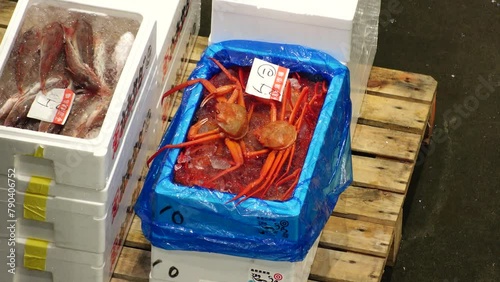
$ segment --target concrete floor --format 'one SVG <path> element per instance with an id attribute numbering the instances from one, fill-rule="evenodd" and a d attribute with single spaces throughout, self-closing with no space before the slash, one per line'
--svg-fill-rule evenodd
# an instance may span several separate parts
<path id="1" fill-rule="evenodd" d="M 446 1 L 424 0 L 382 0 L 378 47 L 374 65 L 430 75 L 438 81 L 437 110 L 435 132 L 432 144 L 420 152 L 420 158 L 413 177 L 404 209 L 403 237 L 396 266 L 387 269 L 382 281 L 439 281 L 443 282 L 500 281 L 500 169 L 500 72 L 500 0 L 464 0 Z M 202 0 L 202 22 L 201 35 L 209 36 L 211 0 Z"/>

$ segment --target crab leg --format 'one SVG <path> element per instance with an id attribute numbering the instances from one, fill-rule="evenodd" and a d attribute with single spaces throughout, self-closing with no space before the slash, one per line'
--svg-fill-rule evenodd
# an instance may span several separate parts
<path id="1" fill-rule="evenodd" d="M 166 92 L 162 95 L 162 105 L 164 100 L 164 99 L 170 95 L 182 89 L 195 84 L 200 83 L 207 89 L 210 94 L 217 95 L 223 95 L 228 93 L 234 89 L 234 85 L 227 85 L 217 88 L 209 81 L 205 79 L 199 78 L 187 81 L 172 88 Z"/>
<path id="2" fill-rule="evenodd" d="M 159 154 L 168 149 L 179 148 L 189 147 L 190 146 L 195 145 L 214 140 L 222 138 L 224 138 L 224 134 L 222 133 L 218 133 L 220 134 L 215 134 L 203 137 L 198 139 L 177 144 L 172 144 L 166 145 L 161 148 L 150 157 L 147 161 L 148 168 L 150 164 Z"/>
<path id="3" fill-rule="evenodd" d="M 243 96 L 243 89 L 239 79 L 233 76 L 220 62 L 213 58 L 210 59 L 226 74 L 226 75 L 230 80 L 234 82 L 236 86 L 236 90 L 233 93 L 233 94 L 229 100 L 234 101 L 235 101 L 237 97 L 238 104 L 239 104 L 245 107 L 244 97 Z"/>
<path id="4" fill-rule="evenodd" d="M 225 138 L 225 144 L 229 150 L 235 164 L 229 168 L 226 169 L 219 173 L 207 182 L 211 183 L 221 177 L 237 169 L 242 166 L 244 162 L 243 153 L 241 148 L 238 142 L 234 141 L 229 138 Z"/>

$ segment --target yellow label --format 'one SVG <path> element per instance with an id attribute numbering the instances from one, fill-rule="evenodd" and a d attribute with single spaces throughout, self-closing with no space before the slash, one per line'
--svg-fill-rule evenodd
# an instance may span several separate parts
<path id="1" fill-rule="evenodd" d="M 40 195 L 28 193 L 26 192 L 23 207 L 24 205 L 24 218 L 29 219 L 40 221 L 45 221 L 46 217 L 46 208 L 47 196 Z"/>
<path id="2" fill-rule="evenodd" d="M 49 178 L 40 177 L 36 176 L 32 176 L 29 183 L 28 182 L 28 187 L 26 193 L 30 193 L 35 194 L 47 196 L 49 191 L 49 187 L 51 183 L 52 180 Z"/>
<path id="3" fill-rule="evenodd" d="M 49 242 L 44 240 L 36 239 L 32 238 L 28 238 L 26 241 L 24 256 L 24 267 L 29 269 L 45 271 L 46 264 L 47 250 Z"/>
<path id="4" fill-rule="evenodd" d="M 34 156 L 34 157 L 43 158 L 44 154 L 44 148 L 42 146 L 38 146 L 35 151 Z"/>

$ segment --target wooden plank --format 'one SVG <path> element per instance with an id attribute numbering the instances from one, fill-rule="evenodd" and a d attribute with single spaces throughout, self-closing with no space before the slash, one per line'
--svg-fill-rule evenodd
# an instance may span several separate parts
<path id="1" fill-rule="evenodd" d="M 208 45 L 208 38 L 206 37 L 198 36 L 192 54 L 189 61 L 196 64 L 200 59 L 203 52 L 204 52 Z"/>
<path id="2" fill-rule="evenodd" d="M 365 95 L 362 105 L 358 123 L 409 132 L 418 134 L 422 134 L 426 127 L 430 109 L 429 105 L 420 103 L 372 95 Z"/>
<path id="3" fill-rule="evenodd" d="M 358 124 L 356 127 L 353 140 L 351 145 L 353 152 L 367 153 L 380 156 L 404 160 L 412 162 L 415 161 L 422 138 L 422 135 L 381 128 Z"/>
<path id="4" fill-rule="evenodd" d="M 389 255 L 387 259 L 387 265 L 390 266 L 394 266 L 396 262 L 397 256 L 399 250 L 402 237 L 402 233 L 403 213 L 403 209 L 401 209 L 396 225 L 394 229 L 394 235 L 393 242 L 391 248 L 389 252 Z"/>
<path id="5" fill-rule="evenodd" d="M 16 2 L 8 1 L 4 0 L 0 0 L 0 27 L 6 28 L 7 27 L 17 4 Z"/>
<path id="6" fill-rule="evenodd" d="M 413 169 L 414 164 L 395 160 L 389 160 L 381 158 L 374 158 L 352 155 L 353 169 L 353 186 L 358 186 L 378 189 L 400 193 L 406 193 Z"/>
<path id="7" fill-rule="evenodd" d="M 181 83 L 187 81 L 189 77 L 193 71 L 196 67 L 197 63 L 189 62 L 187 65 L 186 70 L 181 80 L 180 81 Z"/>
<path id="8" fill-rule="evenodd" d="M 359 220 L 354 220 L 332 216 L 331 215 L 324 228 L 320 240 L 320 246 L 329 248 L 333 248 L 373 255 L 385 258 L 388 256 L 389 249 L 392 244 L 393 232 L 394 231 L 393 227 L 377 224 Z"/>
<path id="9" fill-rule="evenodd" d="M 404 195 L 374 189 L 354 187 L 350 186 L 341 194 L 337 203 L 334 209 L 334 215 L 347 218 L 367 221 L 391 226 L 395 226 L 400 211 L 403 205 L 404 199 Z"/>
<path id="10" fill-rule="evenodd" d="M 6 29 L 5 28 L 1 28 L 0 26 L 0 43 L 1 43 L 5 34 Z"/>
<path id="11" fill-rule="evenodd" d="M 312 265 L 310 277 L 312 279 L 320 281 L 380 281 L 385 262 L 383 258 L 374 257 L 370 256 L 347 252 L 343 252 L 319 248 L 317 251 L 315 259 Z"/>
<path id="12" fill-rule="evenodd" d="M 150 264 L 151 256 L 151 252 L 143 250 L 125 247 L 124 246 L 118 259 L 117 265 L 114 272 L 113 277 L 114 278 L 122 279 L 130 281 L 141 281 L 145 282 L 149 281 Z"/>
<path id="13" fill-rule="evenodd" d="M 373 67 L 371 71 L 367 86 L 367 92 L 372 94 L 384 96 L 392 97 L 414 101 L 423 102 L 429 104 L 431 103 L 435 94 L 437 86 L 437 81 L 433 78 L 431 76 L 383 68 L 377 67 Z"/>
<path id="14" fill-rule="evenodd" d="M 145 238 L 142 232 L 141 226 L 141 222 L 140 218 L 136 215 L 135 214 L 128 234 L 125 241 L 124 245 L 128 247 L 139 248 L 139 249 L 150 250 L 151 248 L 150 242 Z"/>

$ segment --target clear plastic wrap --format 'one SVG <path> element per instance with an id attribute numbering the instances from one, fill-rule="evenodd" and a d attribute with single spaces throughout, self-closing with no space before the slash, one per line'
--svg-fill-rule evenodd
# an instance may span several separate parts
<path id="1" fill-rule="evenodd" d="M 199 187 L 187 187 L 173 183 L 173 171 L 180 149 L 167 150 L 154 160 L 135 208 L 142 222 L 144 236 L 155 246 L 163 249 L 210 252 L 276 261 L 302 261 L 319 235 L 334 208 L 339 196 L 352 181 L 352 172 L 349 127 L 351 116 L 351 102 L 349 96 L 349 72 L 347 68 L 325 53 L 300 46 L 237 40 L 227 41 L 212 45 L 207 49 L 189 79 L 202 78 L 209 79 L 220 70 L 210 58 L 214 58 L 228 68 L 235 66 L 250 66 L 255 57 L 290 69 L 290 72 L 303 72 L 321 76 L 330 84 L 294 194 L 289 200 L 282 202 L 250 198 L 238 205 L 234 202 L 227 203 L 235 195 Z M 186 88 L 180 107 L 160 145 L 180 143 L 184 140 L 202 96 L 202 85 L 196 84 Z"/>

